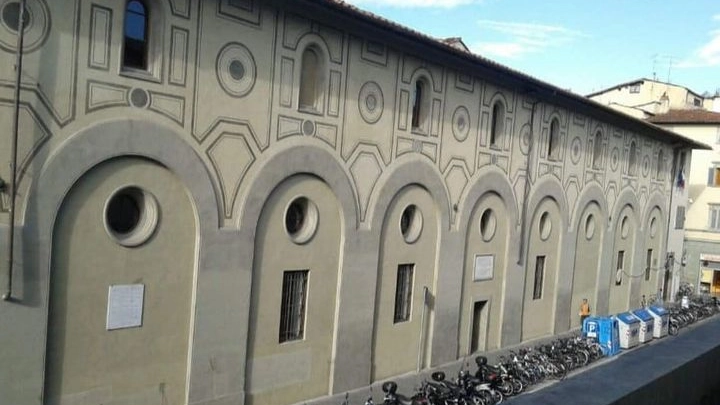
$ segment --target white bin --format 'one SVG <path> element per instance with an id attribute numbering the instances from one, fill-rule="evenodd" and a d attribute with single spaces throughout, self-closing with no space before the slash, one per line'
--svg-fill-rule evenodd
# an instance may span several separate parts
<path id="1" fill-rule="evenodd" d="M 654 325 L 653 334 L 654 338 L 660 338 L 664 337 L 668 335 L 669 321 L 669 314 L 664 308 L 660 306 L 653 305 L 648 308 L 648 312 L 653 316 L 654 320 Z"/>
<path id="2" fill-rule="evenodd" d="M 626 312 L 615 315 L 618 321 L 620 346 L 623 349 L 628 349 L 634 347 L 639 344 L 639 336 L 640 320 L 634 316 L 630 312 Z"/>
<path id="3" fill-rule="evenodd" d="M 646 309 L 642 308 L 641 309 L 637 309 L 631 312 L 633 315 L 640 320 L 640 326 L 638 335 L 638 339 L 640 343 L 644 343 L 653 340 L 654 319 L 650 313 Z"/>

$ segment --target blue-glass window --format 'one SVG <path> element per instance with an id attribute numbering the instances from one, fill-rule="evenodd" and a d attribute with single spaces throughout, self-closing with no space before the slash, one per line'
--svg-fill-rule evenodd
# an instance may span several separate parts
<path id="1" fill-rule="evenodd" d="M 132 0 L 127 3 L 125 12 L 124 31 L 123 66 L 132 68 L 143 69 L 148 69 L 148 11 L 144 2 L 136 0 Z"/>

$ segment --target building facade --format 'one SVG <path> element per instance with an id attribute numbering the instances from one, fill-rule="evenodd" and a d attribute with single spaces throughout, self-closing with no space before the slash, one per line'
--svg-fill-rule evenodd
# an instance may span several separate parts
<path id="1" fill-rule="evenodd" d="M 573 94 L 336 1 L 171 0 L 117 1 L 67 1 L 27 0 L 24 24 L 18 0 L 1 0 L 0 5 L 0 121 L 2 125 L 0 178 L 4 179 L 0 232 L 4 259 L 0 275 L 7 298 L 0 303 L 0 404 L 289 404 L 365 386 L 371 382 L 451 362 L 463 356 L 569 330 L 579 325 L 578 306 L 588 297 L 595 313 L 614 313 L 639 305 L 641 295 L 654 293 L 662 283 L 659 268 L 665 253 L 676 150 L 700 145 L 674 133 L 628 117 Z M 14 67 L 15 56 L 22 56 L 19 77 Z M 20 84 L 20 99 L 14 97 L 16 79 Z M 22 26 L 23 48 L 16 44 Z"/>

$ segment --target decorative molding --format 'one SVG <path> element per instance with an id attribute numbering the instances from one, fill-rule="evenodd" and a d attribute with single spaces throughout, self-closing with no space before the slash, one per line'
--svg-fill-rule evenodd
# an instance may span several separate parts
<path id="1" fill-rule="evenodd" d="M 123 106 L 129 106 L 129 95 L 130 87 L 90 80 L 87 83 L 87 91 L 85 111 L 86 114 L 105 108 Z"/>
<path id="2" fill-rule="evenodd" d="M 381 88 L 375 81 L 370 81 L 363 84 L 358 95 L 358 108 L 361 116 L 364 121 L 369 124 L 374 124 L 378 122 L 382 116 L 384 108 L 384 96 Z"/>
<path id="3" fill-rule="evenodd" d="M 474 78 L 470 75 L 455 72 L 455 87 L 456 89 L 470 93 L 473 93 L 474 89 Z"/>
<path id="4" fill-rule="evenodd" d="M 400 92 L 398 112 L 398 129 L 403 131 L 407 129 L 408 111 L 408 105 L 410 96 L 409 92 L 405 90 L 401 90 Z"/>
<path id="5" fill-rule="evenodd" d="M 233 21 L 254 26 L 260 26 L 260 6 L 258 1 L 254 0 L 218 0 L 217 15 Z"/>
<path id="6" fill-rule="evenodd" d="M 150 102 L 148 106 L 148 109 L 170 118 L 181 126 L 184 126 L 185 116 L 185 99 L 177 96 L 155 92 L 150 92 Z"/>
<path id="7" fill-rule="evenodd" d="M 320 123 L 316 123 L 315 136 L 323 141 L 335 149 L 337 145 L 337 139 L 338 131 L 337 126 L 333 125 Z"/>
<path id="8" fill-rule="evenodd" d="M 373 145 L 360 145 L 354 152 L 349 161 L 349 171 L 357 192 L 360 211 L 360 220 L 364 223 L 370 199 L 377 182 L 381 175 L 383 166 L 378 156 L 379 152 L 377 148 Z"/>
<path id="9" fill-rule="evenodd" d="M 339 117 L 339 111 L 341 92 L 341 85 L 342 77 L 341 72 L 333 70 L 330 71 L 329 86 L 328 115 L 335 117 Z"/>
<path id="10" fill-rule="evenodd" d="M 294 60 L 286 57 L 282 57 L 280 65 L 280 105 L 287 108 L 292 108 L 294 68 Z"/>
<path id="11" fill-rule="evenodd" d="M 110 45 L 112 28 L 113 14 L 112 9 L 92 4 L 90 13 L 91 17 L 89 34 L 88 67 L 105 71 L 109 71 L 110 63 Z"/>
<path id="12" fill-rule="evenodd" d="M 360 58 L 364 61 L 376 64 L 383 67 L 387 67 L 388 61 L 388 53 L 386 45 L 382 43 L 369 40 L 364 40 L 362 45 Z"/>
<path id="13" fill-rule="evenodd" d="M 175 16 L 180 17 L 185 19 L 189 19 L 190 17 L 191 0 L 170 0 L 171 9 L 171 13 Z"/>
<path id="14" fill-rule="evenodd" d="M 469 134 L 471 126 L 472 127 L 470 115 L 468 109 L 464 106 L 458 106 L 455 110 L 452 117 L 452 130 L 454 138 L 459 142 L 465 141 Z"/>
<path id="15" fill-rule="evenodd" d="M 256 81 L 257 70 L 254 58 L 252 54 L 247 47 L 240 43 L 232 42 L 227 44 L 220 50 L 216 62 L 216 76 L 221 87 L 229 96 L 237 98 L 244 97 L 252 91 Z"/>
<path id="16" fill-rule="evenodd" d="M 455 206 L 459 206 L 465 189 L 468 185 L 470 176 L 469 171 L 464 161 L 452 159 L 444 175 L 446 186 L 448 190 L 451 202 Z M 454 223 L 457 216 L 457 210 L 451 210 L 451 221 Z"/>
<path id="17" fill-rule="evenodd" d="M 302 126 L 303 120 L 287 116 L 279 115 L 277 127 L 278 127 L 277 140 L 280 140 L 290 136 L 298 135 L 302 135 Z"/>
<path id="18" fill-rule="evenodd" d="M 187 78 L 188 53 L 189 37 L 189 31 L 183 28 L 172 26 L 171 31 L 170 62 L 169 60 L 169 84 L 185 87 Z"/>
<path id="19" fill-rule="evenodd" d="M 214 168 L 219 180 L 223 200 L 224 212 L 225 217 L 229 219 L 232 215 L 232 209 L 241 184 L 248 170 L 255 160 L 255 156 L 252 149 L 249 145 L 246 138 L 246 134 L 224 132 L 208 147 L 207 154 Z"/>
<path id="20" fill-rule="evenodd" d="M 31 17 L 28 20 L 28 24 L 24 30 L 23 53 L 26 54 L 33 52 L 40 48 L 48 38 L 51 28 L 51 15 L 45 0 L 27 0 L 26 5 L 26 9 Z M 0 49 L 4 50 L 11 53 L 15 53 L 17 46 L 17 27 L 13 27 L 3 18 L 5 15 L 4 11 L 6 6 L 10 4 L 18 4 L 9 0 L 4 0 L 0 6 Z"/>

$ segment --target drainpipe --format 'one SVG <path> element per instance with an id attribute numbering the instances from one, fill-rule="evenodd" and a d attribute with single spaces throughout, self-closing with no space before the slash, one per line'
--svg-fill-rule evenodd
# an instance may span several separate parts
<path id="1" fill-rule="evenodd" d="M 669 263 L 669 269 L 668 266 L 668 245 L 670 232 L 674 229 L 674 225 L 671 223 L 674 197 L 676 184 L 676 176 L 678 171 L 683 169 L 679 167 L 680 154 L 682 153 L 681 147 L 675 147 L 673 150 L 673 158 L 670 179 L 670 187 L 671 191 L 670 198 L 670 203 L 667 215 L 667 230 L 665 236 L 665 246 L 666 252 L 665 259 L 665 272 L 671 272 L 670 276 L 672 277 L 667 286 L 665 286 L 665 278 L 668 274 L 664 274 L 662 279 L 663 295 L 670 301 L 674 301 L 674 286 L 675 288 L 674 272 L 675 260 Z M 684 252 L 684 235 L 683 237 L 683 250 Z M 676 252 L 682 254 L 683 252 Z"/>
<path id="2" fill-rule="evenodd" d="M 15 227 L 16 195 L 17 183 L 17 154 L 19 131 L 20 89 L 21 87 L 24 34 L 26 0 L 20 0 L 19 10 L 18 31 L 16 55 L 16 78 L 14 100 L 14 107 L 12 136 L 11 149 L 11 169 L 10 186 L 9 190 L 10 196 L 9 228 L 8 259 L 7 282 L 5 291 L 2 297 L 3 301 L 10 301 L 12 298 L 13 274 Z"/>
<path id="3" fill-rule="evenodd" d="M 530 189 L 530 185 L 531 175 L 530 171 L 531 167 L 531 161 L 533 154 L 535 139 L 534 140 L 535 134 L 534 127 L 536 108 L 540 101 L 541 100 L 534 100 L 532 107 L 530 123 L 530 135 L 527 160 L 526 169 L 526 181 L 524 186 L 523 199 L 523 209 L 521 213 L 521 226 L 520 233 L 521 231 L 519 246 L 518 260 L 517 264 L 521 265 L 525 263 L 526 229 L 527 228 L 526 224 L 528 212 L 527 199 Z"/>

